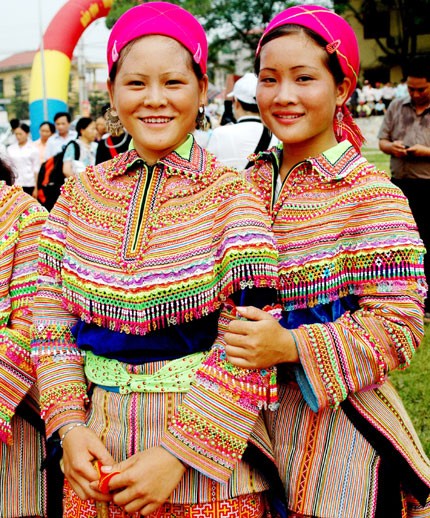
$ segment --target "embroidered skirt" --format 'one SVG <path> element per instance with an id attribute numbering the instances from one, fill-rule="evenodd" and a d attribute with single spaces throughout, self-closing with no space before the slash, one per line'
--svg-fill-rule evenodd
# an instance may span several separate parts
<path id="1" fill-rule="evenodd" d="M 147 518 L 239 518 L 270 518 L 270 514 L 266 509 L 266 503 L 264 494 L 260 493 L 245 495 L 230 499 L 216 502 L 210 502 L 187 505 L 183 504 L 173 504 L 167 503 L 163 505 L 155 512 L 147 515 Z M 104 504 L 109 507 L 96 506 L 93 501 L 83 501 L 75 494 L 66 481 L 64 491 L 65 499 L 64 518 L 74 518 L 78 517 L 93 518 L 140 518 L 140 513 L 135 513 L 129 514 L 113 504 Z"/>
<path id="2" fill-rule="evenodd" d="M 159 445 L 170 419 L 185 396 L 185 393 L 165 392 L 133 392 L 129 394 L 122 394 L 96 386 L 93 392 L 86 423 L 101 439 L 117 462 L 123 461 L 137 452 Z M 260 517 L 267 516 L 265 498 L 259 494 L 268 489 L 268 483 L 259 471 L 245 462 L 241 462 L 238 468 L 232 475 L 228 484 L 220 484 L 193 469 L 188 469 L 178 486 L 169 498 L 169 505 L 178 504 L 182 511 L 176 516 L 191 517 L 199 515 L 195 509 L 213 509 L 202 516 L 239 516 Z M 65 492 L 64 505 L 64 516 L 69 518 L 79 516 L 76 512 L 76 506 L 89 505 L 95 510 L 94 504 L 82 503 L 70 488 Z M 224 514 L 218 511 L 220 504 L 226 509 L 244 505 L 254 510 L 236 514 Z M 155 362 L 159 365 L 147 364 L 139 367 L 140 373 L 146 372 L 150 373 L 163 362 Z M 109 513 L 109 517 L 123 516 L 114 505 Z M 159 516 L 173 516 L 169 510 Z M 96 516 L 96 514 L 83 514 L 82 516 Z"/>

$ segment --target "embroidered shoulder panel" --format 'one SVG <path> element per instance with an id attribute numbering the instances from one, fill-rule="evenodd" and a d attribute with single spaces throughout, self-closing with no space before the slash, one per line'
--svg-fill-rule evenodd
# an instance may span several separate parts
<path id="1" fill-rule="evenodd" d="M 384 172 L 379 171 L 351 148 L 347 149 L 332 161 L 323 155 L 296 166 L 285 181 L 280 196 L 272 207 L 270 186 L 272 182 L 273 166 L 269 160 L 260 160 L 248 174 L 253 183 L 257 185 L 273 220 L 273 229 L 277 238 L 280 263 L 281 295 L 287 309 L 298 309 L 326 303 L 349 294 L 359 295 L 395 292 L 404 289 L 407 284 L 424 296 L 426 287 L 422 267 L 424 250 L 406 199 L 400 190 L 392 183 Z"/>
<path id="2" fill-rule="evenodd" d="M 221 166 L 198 146 L 194 146 L 189 162 L 173 153 L 150 169 L 132 152 L 89 170 L 79 178 L 67 182 L 55 209 L 51 214 L 41 241 L 42 271 L 61 282 L 64 307 L 86 321 L 121 331 L 142 334 L 157 328 L 187 321 L 215 311 L 225 297 L 245 286 L 277 286 L 277 256 L 269 222 L 263 207 L 249 185 L 236 173 Z"/>

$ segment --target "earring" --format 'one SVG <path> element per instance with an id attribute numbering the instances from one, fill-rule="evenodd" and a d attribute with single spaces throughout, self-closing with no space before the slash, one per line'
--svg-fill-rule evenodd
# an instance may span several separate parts
<path id="1" fill-rule="evenodd" d="M 105 115 L 107 128 L 108 132 L 113 136 L 117 136 L 121 135 L 124 131 L 124 129 L 116 111 L 112 108 L 110 106 L 107 110 Z"/>
<path id="2" fill-rule="evenodd" d="M 196 121 L 199 130 L 206 131 L 208 130 L 208 122 L 205 114 L 205 110 L 204 105 L 201 105 L 198 110 Z"/>
<path id="3" fill-rule="evenodd" d="M 339 105 L 336 110 L 335 121 L 335 129 L 336 135 L 339 139 L 343 136 L 344 130 L 344 126 L 343 122 L 344 116 L 341 105 L 340 107 Z"/>

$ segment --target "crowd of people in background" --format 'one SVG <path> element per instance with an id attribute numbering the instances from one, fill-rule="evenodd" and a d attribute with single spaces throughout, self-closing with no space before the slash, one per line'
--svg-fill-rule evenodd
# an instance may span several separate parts
<path id="1" fill-rule="evenodd" d="M 406 82 L 403 78 L 399 83 L 393 83 L 389 81 L 385 83 L 377 81 L 373 85 L 370 80 L 365 79 L 361 85 L 358 85 L 348 101 L 348 105 L 353 117 L 383 116 L 387 109 L 393 99 L 405 97 L 408 93 Z"/>
<path id="2" fill-rule="evenodd" d="M 104 105 L 99 116 L 94 117 L 88 116 L 79 117 L 73 121 L 70 112 L 59 112 L 54 115 L 53 122 L 46 120 L 39 124 L 39 137 L 36 141 L 32 139 L 29 121 L 21 121 L 13 117 L 9 122 L 10 128 L 0 145 L 0 158 L 11 165 L 15 175 L 14 181 L 16 185 L 21 186 L 25 192 L 38 199 L 38 178 L 43 166 L 48 159 L 64 151 L 64 157 L 62 157 L 64 178 L 79 174 L 87 167 L 107 160 L 128 149 L 131 138 L 126 131 L 118 135 L 112 135 L 107 131 L 105 115 L 108 105 Z M 71 142 L 75 142 L 77 146 L 67 146 Z"/>

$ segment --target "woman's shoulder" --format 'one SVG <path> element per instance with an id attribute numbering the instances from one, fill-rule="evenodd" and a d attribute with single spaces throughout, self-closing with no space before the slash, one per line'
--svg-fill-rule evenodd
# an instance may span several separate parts
<path id="1" fill-rule="evenodd" d="M 46 219 L 48 213 L 46 209 L 40 205 L 38 201 L 28 194 L 23 191 L 21 187 L 16 185 L 10 186 L 6 185 L 5 182 L 0 182 L 0 215 L 3 221 L 6 219 L 10 221 L 23 220 L 36 217 L 42 220 Z"/>
<path id="2" fill-rule="evenodd" d="M 106 203 L 110 204 L 125 196 L 128 189 L 135 181 L 136 174 L 125 174 L 128 170 L 129 160 L 120 154 L 113 158 L 99 164 L 88 166 L 78 175 L 67 178 L 62 188 L 63 198 L 67 199 L 70 204 L 75 204 L 91 206 L 97 205 L 100 206 Z"/>

